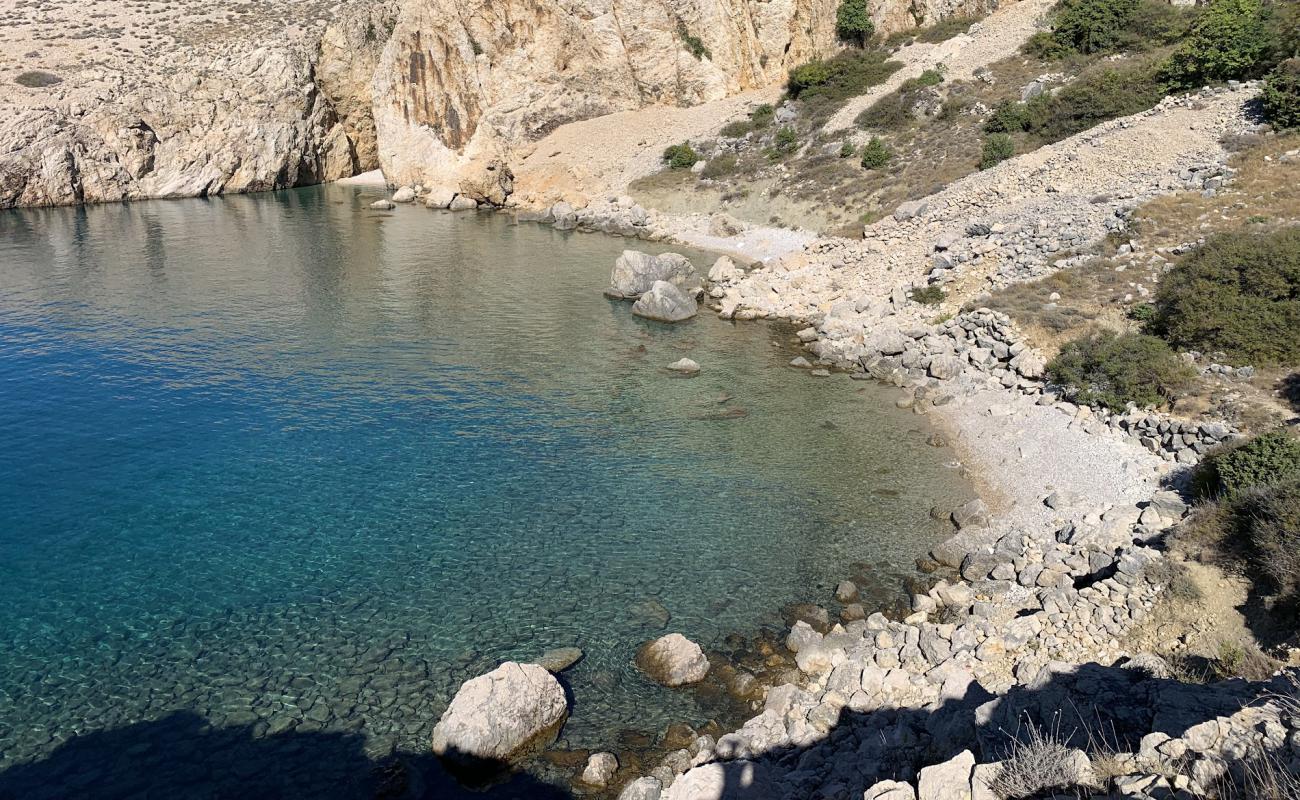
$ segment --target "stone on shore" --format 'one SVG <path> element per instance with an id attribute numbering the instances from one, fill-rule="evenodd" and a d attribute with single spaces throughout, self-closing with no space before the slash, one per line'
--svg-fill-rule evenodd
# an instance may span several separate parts
<path id="1" fill-rule="evenodd" d="M 709 228 L 709 235 L 714 237 L 727 238 L 738 235 L 745 230 L 744 224 L 731 215 L 723 213 L 713 215 Z"/>
<path id="2" fill-rule="evenodd" d="M 564 689 L 551 673 L 540 665 L 506 662 L 491 672 L 464 682 L 434 729 L 431 749 L 452 770 L 471 777 L 487 775 L 552 743 L 567 718 L 568 708 Z"/>
<path id="3" fill-rule="evenodd" d="M 582 775 L 583 782 L 596 787 L 606 787 L 618 768 L 618 761 L 614 754 L 607 752 L 598 752 L 590 756 Z"/>
<path id="4" fill-rule="evenodd" d="M 408 186 L 402 186 L 395 191 L 392 197 L 393 203 L 410 203 L 414 201 L 416 197 L 415 190 Z"/>
<path id="5" fill-rule="evenodd" d="M 761 764 L 745 760 L 715 762 L 692 768 L 676 779 L 662 796 L 664 800 L 767 800 L 778 797 L 780 793 L 774 791 Z"/>
<path id="6" fill-rule="evenodd" d="M 970 751 L 966 750 L 944 763 L 925 767 L 920 770 L 918 782 L 918 800 L 971 800 L 971 781 L 975 763 L 974 755 Z"/>
<path id="7" fill-rule="evenodd" d="M 448 207 L 450 211 L 459 212 L 476 210 L 478 206 L 478 202 L 472 198 L 462 195 L 457 195 L 450 203 Z"/>
<path id="8" fill-rule="evenodd" d="M 885 780 L 879 782 L 867 789 L 863 796 L 863 800 L 916 800 L 916 792 L 909 783 L 892 780 Z"/>
<path id="9" fill-rule="evenodd" d="M 450 207 L 455 198 L 455 192 L 447 188 L 431 188 L 425 199 L 425 206 L 431 209 L 444 210 Z"/>
<path id="10" fill-rule="evenodd" d="M 653 680 L 666 686 L 674 687 L 700 682 L 708 673 L 710 665 L 700 646 L 678 633 L 672 633 L 643 645 L 636 655 L 637 666 Z"/>
<path id="11" fill-rule="evenodd" d="M 666 253 L 656 256 L 637 251 L 625 250 L 617 260 L 611 274 L 608 296 L 624 299 L 634 299 L 651 290 L 656 282 L 665 281 L 680 289 L 684 288 L 696 277 L 692 263 L 683 256 L 675 253 Z"/>
<path id="12" fill-rule="evenodd" d="M 667 281 L 660 280 L 655 282 L 650 289 L 638 298 L 632 308 L 633 314 L 651 320 L 670 323 L 680 322 L 698 315 L 698 305 L 695 298 L 686 294 L 674 284 Z"/>
<path id="13" fill-rule="evenodd" d="M 571 667 L 584 657 L 583 651 L 576 647 L 562 647 L 548 650 L 541 655 L 535 663 L 543 667 L 552 673 L 561 672 Z"/>
<path id="14" fill-rule="evenodd" d="M 369 208 L 379 210 L 393 210 L 396 206 L 390 199 L 382 199 L 372 202 L 369 206 Z"/>
<path id="15" fill-rule="evenodd" d="M 953 522 L 959 530 L 973 527 L 986 526 L 989 522 L 989 511 L 985 503 L 977 498 L 964 504 L 953 511 L 951 517 Z"/>
<path id="16" fill-rule="evenodd" d="M 668 369 L 685 375 L 697 375 L 700 371 L 700 365 L 692 359 L 685 357 L 667 366 Z"/>
<path id="17" fill-rule="evenodd" d="M 628 784 L 619 795 L 619 800 L 661 800 L 662 794 L 662 783 L 654 777 L 642 777 Z"/>

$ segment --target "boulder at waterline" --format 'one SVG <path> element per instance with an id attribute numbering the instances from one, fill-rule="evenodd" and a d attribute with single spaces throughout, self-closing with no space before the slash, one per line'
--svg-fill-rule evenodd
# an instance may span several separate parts
<path id="1" fill-rule="evenodd" d="M 696 278 L 692 262 L 677 253 L 666 253 L 656 256 L 637 251 L 625 250 L 617 260 L 611 274 L 610 287 L 606 292 L 607 296 L 619 299 L 636 299 L 651 289 L 656 282 L 665 281 L 680 289 L 684 288 Z"/>
<path id="2" fill-rule="evenodd" d="M 632 310 L 635 315 L 651 320 L 672 323 L 686 320 L 698 315 L 698 305 L 694 297 L 685 293 L 675 285 L 666 281 L 656 281 L 634 304 Z"/>
<path id="3" fill-rule="evenodd" d="M 491 672 L 464 682 L 434 729 L 431 748 L 453 772 L 471 779 L 487 777 L 509 764 L 544 747 L 553 741 L 567 718 L 568 706 L 564 689 L 551 673 L 540 665 L 506 662 Z"/>
<path id="4" fill-rule="evenodd" d="M 404 186 L 397 189 L 392 196 L 392 201 L 396 203 L 409 203 L 414 201 L 416 196 L 414 189 L 408 186 Z"/>
<path id="5" fill-rule="evenodd" d="M 455 198 L 455 191 L 444 187 L 433 187 L 429 192 L 425 199 L 425 207 L 432 209 L 444 210 L 450 207 Z"/>
<path id="6" fill-rule="evenodd" d="M 391 210 L 395 208 L 395 204 L 391 200 L 385 199 L 372 202 L 369 206 L 371 209 L 382 210 Z"/>
<path id="7" fill-rule="evenodd" d="M 476 210 L 478 206 L 478 202 L 471 198 L 463 195 L 458 195 L 452 200 L 448 206 L 449 210 L 457 212 Z"/>
<path id="8" fill-rule="evenodd" d="M 650 678 L 663 685 L 673 687 L 699 682 L 708 674 L 709 663 L 700 646 L 678 633 L 672 633 L 643 645 L 638 652 L 636 658 L 637 666 Z"/>
<path id="9" fill-rule="evenodd" d="M 614 754 L 606 752 L 601 752 L 590 755 L 582 776 L 583 782 L 598 787 L 606 787 L 618 768 L 618 761 Z"/>
<path id="10" fill-rule="evenodd" d="M 561 672 L 573 666 L 584 657 L 583 651 L 576 647 L 564 647 L 547 650 L 534 662 L 553 673 Z"/>

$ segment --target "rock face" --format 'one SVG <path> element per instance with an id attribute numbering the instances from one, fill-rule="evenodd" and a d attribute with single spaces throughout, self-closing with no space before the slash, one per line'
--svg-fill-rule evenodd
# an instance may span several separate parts
<path id="1" fill-rule="evenodd" d="M 617 260 L 611 274 L 609 296 L 624 299 L 635 299 L 652 288 L 656 281 L 665 281 L 683 289 L 695 279 L 694 267 L 689 260 L 677 253 L 667 253 L 656 256 L 637 251 L 625 250 Z"/>
<path id="2" fill-rule="evenodd" d="M 634 303 L 632 310 L 635 315 L 656 321 L 672 323 L 684 321 L 698 315 L 698 305 L 694 297 L 683 292 L 673 284 L 666 281 L 656 281 L 648 292 L 644 294 Z"/>
<path id="3" fill-rule="evenodd" d="M 53 92 L 0 99 L 0 208 L 114 201 L 152 197 L 199 196 L 297 186 L 350 176 L 377 166 L 367 78 L 378 62 L 378 42 L 365 42 L 365 31 L 385 27 L 386 5 L 344 10 L 325 34 L 287 33 L 261 47 L 249 42 L 193 46 L 189 52 L 176 53 L 168 69 L 138 72 L 139 66 L 89 67 L 67 79 Z"/>
<path id="4" fill-rule="evenodd" d="M 511 189 L 507 168 L 521 148 L 565 122 L 656 104 L 692 105 L 781 81 L 792 67 L 835 49 L 835 0 L 729 0 L 719 3 L 690 0 L 668 4 L 599 0 L 414 0 L 405 3 L 376 73 L 374 118 L 381 143 L 382 166 L 390 181 L 450 186 L 483 202 L 498 203 Z M 698 58 L 687 49 L 687 37 L 699 37 L 708 53 Z"/>
<path id="5" fill-rule="evenodd" d="M 639 650 L 636 659 L 638 667 L 655 681 L 667 686 L 674 687 L 698 682 L 704 678 L 709 669 L 709 663 L 700 646 L 678 633 L 672 633 L 648 643 Z"/>
<path id="6" fill-rule="evenodd" d="M 507 662 L 491 672 L 470 680 L 463 684 L 434 729 L 432 744 L 433 752 L 452 768 L 469 773 L 488 771 L 524 756 L 552 742 L 568 716 L 567 700 L 562 685 L 541 665 Z"/>

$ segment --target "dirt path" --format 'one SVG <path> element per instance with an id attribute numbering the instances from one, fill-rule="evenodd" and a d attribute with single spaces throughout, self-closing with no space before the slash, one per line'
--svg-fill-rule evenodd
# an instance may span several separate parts
<path id="1" fill-rule="evenodd" d="M 973 34 L 963 34 L 938 44 L 917 43 L 901 49 L 891 57 L 905 65 L 885 82 L 871 91 L 850 101 L 827 122 L 822 131 L 828 133 L 853 127 L 856 118 L 876 101 L 894 91 L 904 82 L 939 64 L 944 65 L 946 77 L 951 80 L 969 80 L 976 70 L 1015 54 L 1026 40 L 1037 30 L 1040 19 L 1054 4 L 1054 0 L 1021 0 L 1000 9 L 981 22 Z"/>

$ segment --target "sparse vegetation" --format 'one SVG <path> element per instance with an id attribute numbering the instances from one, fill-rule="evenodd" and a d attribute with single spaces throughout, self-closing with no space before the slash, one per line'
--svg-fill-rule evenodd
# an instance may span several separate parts
<path id="1" fill-rule="evenodd" d="M 1131 401 L 1140 407 L 1168 405 L 1185 389 L 1196 372 L 1169 348 L 1164 341 L 1153 336 L 1132 333 L 1120 335 L 1109 332 L 1102 332 L 1068 342 L 1048 365 L 1048 374 L 1052 381 L 1062 387 L 1069 398 L 1076 402 L 1121 410 Z"/>
<path id="2" fill-rule="evenodd" d="M 1008 103 L 998 108 L 986 123 L 985 130 L 990 133 L 1029 133 L 1039 144 L 1055 142 L 1090 128 L 1102 122 L 1148 109 L 1158 103 L 1164 94 L 1153 65 L 1147 61 L 1121 66 L 1105 66 L 1086 72 L 1077 80 L 1054 94 L 1042 94 L 1028 101 Z"/>
<path id="3" fill-rule="evenodd" d="M 677 26 L 678 37 L 687 51 L 698 60 L 711 60 L 711 53 L 707 47 L 701 39 L 690 32 L 684 21 L 679 20 Z"/>
<path id="4" fill-rule="evenodd" d="M 670 146 L 663 152 L 662 161 L 671 169 L 689 169 L 700 159 L 698 154 L 688 142 Z"/>
<path id="5" fill-rule="evenodd" d="M 861 159 L 861 165 L 867 169 L 879 169 L 883 167 L 893 158 L 893 154 L 885 144 L 877 137 L 873 137 L 864 148 Z"/>
<path id="6" fill-rule="evenodd" d="M 1003 759 L 989 786 L 995 795 L 1003 800 L 1021 800 L 1063 793 L 1069 794 L 1079 787 L 1086 777 L 1082 770 L 1087 761 L 1082 752 L 1069 746 L 1065 737 L 1056 732 L 1044 732 L 1031 723 L 1024 734 L 1012 738 L 1009 751 Z"/>
<path id="7" fill-rule="evenodd" d="M 728 176 L 736 171 L 738 159 L 734 153 L 725 153 L 708 160 L 701 174 L 702 178 L 716 179 Z"/>
<path id="8" fill-rule="evenodd" d="M 1157 330 L 1175 346 L 1207 352 L 1221 352 L 1234 363 L 1292 364 L 1300 362 L 1300 227 L 1290 227 L 1267 233 L 1220 235 L 1210 239 L 1165 276 L 1155 297 L 1159 314 L 1155 323 Z"/>

